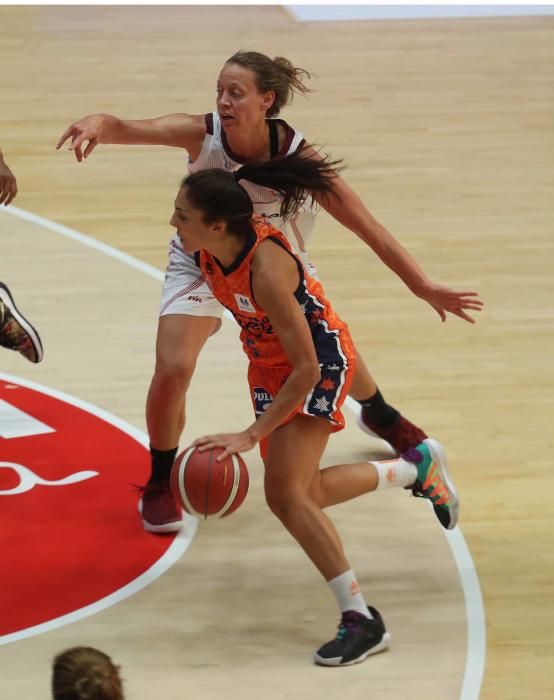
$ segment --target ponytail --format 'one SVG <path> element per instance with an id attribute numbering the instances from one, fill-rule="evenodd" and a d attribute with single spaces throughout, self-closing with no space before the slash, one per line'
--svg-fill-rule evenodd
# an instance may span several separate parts
<path id="1" fill-rule="evenodd" d="M 247 163 L 233 173 L 222 169 L 208 169 L 189 175 L 181 183 L 187 190 L 187 197 L 194 208 L 202 212 L 204 222 L 208 224 L 218 221 L 224 221 L 228 231 L 242 237 L 251 231 L 251 218 L 253 214 L 252 200 L 239 182 L 246 181 L 268 188 L 280 194 L 282 198 L 280 214 L 283 219 L 291 218 L 308 198 L 325 202 L 331 197 L 339 198 L 334 191 L 333 182 L 342 168 L 340 160 L 331 161 L 329 156 L 315 158 L 306 154 L 306 145 L 301 151 L 262 162 Z"/>
<path id="2" fill-rule="evenodd" d="M 278 192 L 282 198 L 280 214 L 283 219 L 290 219 L 305 202 L 309 197 L 313 203 L 316 198 L 325 202 L 331 197 L 338 197 L 333 189 L 333 181 L 342 169 L 340 160 L 331 161 L 328 155 L 318 159 L 305 155 L 306 145 L 301 151 L 289 155 L 278 157 L 262 163 L 247 163 L 234 173 L 237 182 L 242 179 Z"/>

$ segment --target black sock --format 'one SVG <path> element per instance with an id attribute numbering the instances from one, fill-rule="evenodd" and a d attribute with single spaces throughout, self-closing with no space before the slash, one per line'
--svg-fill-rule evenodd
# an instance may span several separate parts
<path id="1" fill-rule="evenodd" d="M 158 450 L 150 446 L 151 460 L 151 476 L 149 481 L 161 481 L 169 479 L 171 470 L 177 453 L 177 447 L 169 450 Z"/>
<path id="2" fill-rule="evenodd" d="M 371 397 L 367 399 L 357 401 L 364 408 L 364 416 L 378 427 L 385 428 L 389 427 L 393 425 L 400 413 L 393 407 L 386 403 L 378 388 L 377 392 Z"/>

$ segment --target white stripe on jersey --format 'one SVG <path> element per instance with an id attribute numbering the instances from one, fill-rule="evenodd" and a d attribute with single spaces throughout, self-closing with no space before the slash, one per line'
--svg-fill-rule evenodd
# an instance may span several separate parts
<path id="1" fill-rule="evenodd" d="M 240 184 L 244 187 L 251 199 L 255 213 L 267 219 L 268 223 L 284 233 L 289 241 L 293 250 L 300 258 L 306 268 L 310 270 L 310 264 L 307 256 L 306 249 L 314 226 L 317 207 L 312 208 L 307 204 L 301 207 L 290 222 L 284 222 L 280 215 L 281 196 L 272 190 L 242 180 Z M 221 123 L 218 114 L 215 110 L 212 114 L 213 122 L 213 134 L 206 133 L 201 152 L 196 160 L 188 163 L 189 174 L 212 168 L 221 168 L 233 172 L 242 166 L 226 152 L 222 142 Z M 294 133 L 287 155 L 295 152 L 303 140 L 303 133 L 293 129 Z"/>

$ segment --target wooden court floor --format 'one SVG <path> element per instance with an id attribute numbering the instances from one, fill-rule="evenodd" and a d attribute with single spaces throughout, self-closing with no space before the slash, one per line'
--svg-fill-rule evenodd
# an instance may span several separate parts
<path id="1" fill-rule="evenodd" d="M 554 689 L 552 510 L 553 300 L 554 22 L 544 18 L 319 24 L 297 24 L 279 7 L 188 7 L 0 7 L 0 144 L 20 183 L 15 206 L 76 230 L 163 270 L 172 200 L 185 166 L 184 153 L 161 148 L 99 147 L 88 162 L 79 165 L 53 145 L 71 120 L 99 110 L 134 119 L 179 111 L 199 113 L 213 109 L 216 75 L 224 59 L 239 47 L 284 55 L 313 73 L 314 95 L 296 100 L 282 115 L 349 165 L 345 176 L 373 212 L 410 250 L 432 278 L 478 291 L 487 304 L 474 327 L 452 318 L 444 325 L 353 237 L 322 214 L 311 251 L 330 299 L 348 322 L 385 396 L 445 444 L 463 500 L 461 526 L 479 577 L 486 613 L 486 666 L 480 698 L 552 698 Z M 461 698 L 466 657 L 466 619 L 460 576 L 448 544 L 423 506 L 397 494 L 360 499 L 333 512 L 364 587 L 386 614 L 395 642 L 391 652 L 335 674 L 309 666 L 309 651 L 330 633 L 335 622 L 332 600 L 302 556 L 273 521 L 262 502 L 260 461 L 252 454 L 253 489 L 246 504 L 228 523 L 203 525 L 181 560 L 148 588 L 105 611 L 58 630 L 0 647 L 0 697 L 46 697 L 49 658 L 61 647 L 83 641 L 107 648 L 124 668 L 130 699 L 145 700 L 161 690 L 169 700 L 191 692 L 198 697 L 275 698 L 366 697 Z M 144 430 L 143 405 L 152 367 L 159 281 L 30 221 L 1 212 L 0 275 L 44 334 L 47 359 L 37 368 L 4 351 L 0 370 L 79 396 Z M 238 428 L 249 414 L 239 348 L 230 322 L 208 344 L 192 390 L 186 439 L 209 430 Z M 325 464 L 353 455 L 380 454 L 379 442 L 367 442 L 352 422 L 330 446 Z"/>

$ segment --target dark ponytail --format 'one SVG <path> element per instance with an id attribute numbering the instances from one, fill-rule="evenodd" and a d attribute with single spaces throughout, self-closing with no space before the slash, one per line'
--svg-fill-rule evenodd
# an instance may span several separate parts
<path id="1" fill-rule="evenodd" d="M 263 163 L 247 163 L 235 172 L 235 177 L 239 180 L 243 179 L 253 183 L 273 190 L 279 193 L 283 199 L 280 212 L 282 218 L 286 219 L 292 217 L 309 197 L 313 202 L 316 195 L 325 202 L 331 196 L 336 196 L 333 191 L 333 182 L 342 168 L 338 167 L 342 161 L 331 161 L 328 156 L 318 159 L 304 155 L 305 147 L 301 152 L 275 158 Z"/>
<path id="2" fill-rule="evenodd" d="M 265 162 L 246 164 L 233 173 L 220 169 L 211 169 L 192 174 L 183 180 L 182 185 L 187 188 L 187 196 L 193 207 L 201 211 L 205 222 L 224 221 L 229 231 L 238 235 L 245 235 L 251 230 L 250 221 L 253 211 L 252 203 L 246 191 L 240 184 L 241 179 L 270 189 L 279 193 L 283 199 L 280 211 L 281 217 L 285 219 L 291 218 L 308 198 L 326 201 L 331 197 L 337 197 L 333 190 L 333 180 L 337 177 L 342 161 L 331 161 L 328 156 L 316 159 L 305 154 L 307 146 L 299 152 L 285 156 L 277 157 Z"/>

